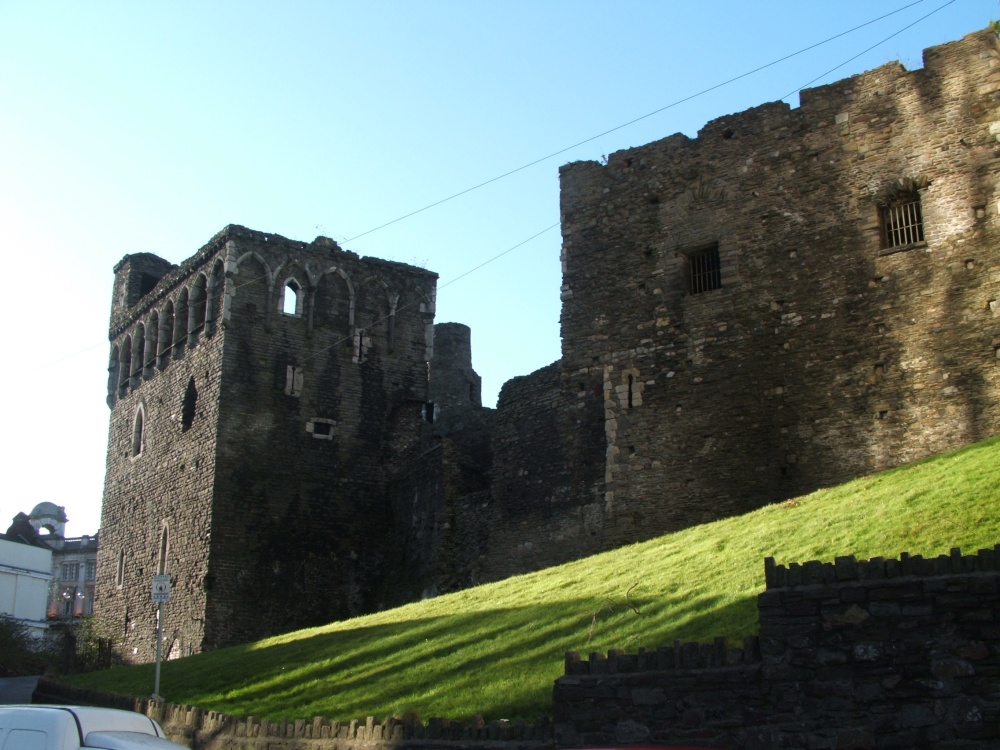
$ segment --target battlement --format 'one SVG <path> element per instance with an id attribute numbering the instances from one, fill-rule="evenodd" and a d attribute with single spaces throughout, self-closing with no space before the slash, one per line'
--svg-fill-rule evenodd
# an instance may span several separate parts
<path id="1" fill-rule="evenodd" d="M 765 585 L 768 590 L 820 585 L 843 584 L 854 582 L 882 581 L 910 577 L 935 577 L 952 574 L 993 573 L 1000 570 L 1000 544 L 992 549 L 982 549 L 971 555 L 962 555 L 960 548 L 952 548 L 949 554 L 930 558 L 902 553 L 898 559 L 889 559 L 878 557 L 860 561 L 853 556 L 837 557 L 834 562 L 811 561 L 800 564 L 778 565 L 772 557 L 765 558 Z"/>
<path id="2" fill-rule="evenodd" d="M 532 480 L 504 479 L 512 511 L 528 535 L 517 542 L 547 552 L 547 564 L 747 511 L 939 452 L 950 451 L 1000 431 L 1000 376 L 997 363 L 1000 306 L 994 287 L 1000 261 L 1000 46 L 989 28 L 925 51 L 925 68 L 909 71 L 897 62 L 801 92 L 798 108 L 774 101 L 708 121 L 693 139 L 681 134 L 613 153 L 604 164 L 591 161 L 568 164 L 560 169 L 562 230 L 561 397 L 533 410 L 540 425 L 571 418 L 580 428 L 553 441 L 551 429 L 538 430 L 539 444 L 497 453 L 498 461 L 550 450 L 587 431 L 599 438 L 602 462 L 566 464 L 567 478 L 545 496 L 573 495 L 578 524 L 532 512 Z M 500 412 L 522 408 L 503 399 Z"/>
<path id="3" fill-rule="evenodd" d="M 920 114 L 904 100 L 914 95 L 927 103 L 940 104 L 941 96 L 972 92 L 979 96 L 990 96 L 998 90 L 1000 44 L 996 32 L 989 28 L 966 35 L 962 39 L 923 50 L 924 67 L 910 71 L 897 61 L 829 84 L 803 89 L 799 93 L 800 107 L 794 108 L 782 101 L 765 103 L 733 114 L 718 117 L 706 123 L 694 139 L 678 133 L 645 145 L 623 149 L 608 155 L 606 164 L 590 161 L 573 162 L 561 167 L 561 174 L 569 175 L 580 169 L 588 170 L 596 167 L 611 173 L 648 167 L 663 171 L 644 159 L 654 154 L 661 159 L 669 155 L 675 158 L 686 150 L 693 156 L 726 159 L 731 152 L 760 144 L 783 145 L 785 149 L 810 151 L 807 144 L 794 142 L 808 132 L 838 127 L 861 116 L 864 124 L 891 123 L 903 109 L 906 114 Z M 705 153 L 706 149 L 721 149 L 715 154 Z"/>

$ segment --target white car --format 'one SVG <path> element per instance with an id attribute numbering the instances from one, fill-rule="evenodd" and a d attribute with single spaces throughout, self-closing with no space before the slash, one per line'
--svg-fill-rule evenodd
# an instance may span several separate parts
<path id="1" fill-rule="evenodd" d="M 183 750 L 183 746 L 166 739 L 161 726 L 151 718 L 135 712 L 106 708 L 42 705 L 0 705 L 0 750 Z"/>

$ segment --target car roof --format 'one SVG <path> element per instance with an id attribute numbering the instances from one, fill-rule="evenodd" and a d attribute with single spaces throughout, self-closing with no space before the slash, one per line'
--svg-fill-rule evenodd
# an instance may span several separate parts
<path id="1" fill-rule="evenodd" d="M 143 736 L 154 738 L 164 738 L 162 730 L 154 720 L 142 714 L 130 711 L 106 708 L 31 704 L 0 706 L 0 727 L 22 724 L 26 727 L 41 728 L 47 725 L 51 727 L 64 727 L 63 731 L 69 731 L 69 725 L 73 727 L 72 732 L 81 740 L 86 740 L 93 735 L 112 733 L 128 733 L 136 737 Z"/>

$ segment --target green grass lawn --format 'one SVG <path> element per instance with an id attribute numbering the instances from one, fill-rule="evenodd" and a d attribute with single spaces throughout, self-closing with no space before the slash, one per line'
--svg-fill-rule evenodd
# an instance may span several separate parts
<path id="1" fill-rule="evenodd" d="M 167 701 L 255 717 L 353 719 L 414 713 L 420 717 L 533 719 L 549 714 L 553 681 L 561 674 L 564 653 L 635 649 L 722 636 L 738 641 L 757 630 L 756 595 L 764 589 L 763 561 L 768 555 L 785 564 L 844 555 L 898 557 L 901 552 L 935 556 L 957 546 L 970 553 L 1000 543 L 1000 438 L 768 507 L 743 516 L 708 524 L 557 567 L 371 615 L 162 664 L 161 693 Z M 149 694 L 153 680 L 152 664 L 78 676 L 73 683 L 134 695 Z"/>

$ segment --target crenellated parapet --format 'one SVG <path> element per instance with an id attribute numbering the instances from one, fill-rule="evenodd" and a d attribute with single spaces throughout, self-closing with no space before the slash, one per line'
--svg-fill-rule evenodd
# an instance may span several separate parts
<path id="1" fill-rule="evenodd" d="M 498 412 L 498 435 L 517 435 L 496 445 L 501 540 L 490 560 L 495 576 L 508 573 L 510 550 L 526 550 L 516 566 L 557 563 L 733 515 L 965 445 L 1000 432 L 1000 287 L 1000 46 L 995 30 L 985 29 L 925 51 L 923 69 L 907 70 L 898 62 L 801 92 L 799 107 L 776 101 L 712 119 L 693 138 L 680 134 L 560 168 L 562 353 L 555 375 L 542 371 L 505 387 Z M 574 444 L 569 456 L 540 476 L 537 459 Z M 551 498 L 567 499 L 566 512 L 552 513 Z M 503 529 L 519 524 L 516 539 L 502 538 Z"/>

